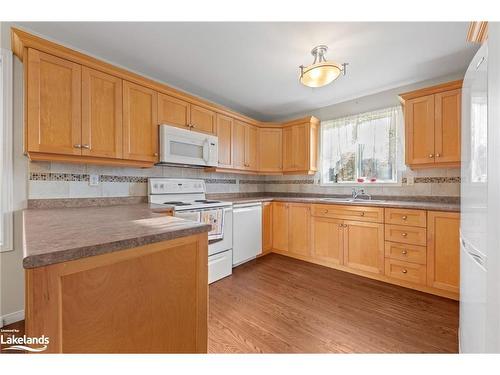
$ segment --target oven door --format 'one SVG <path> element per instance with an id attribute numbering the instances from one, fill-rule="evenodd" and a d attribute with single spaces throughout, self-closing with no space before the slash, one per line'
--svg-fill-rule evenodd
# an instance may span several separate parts
<path id="1" fill-rule="evenodd" d="M 216 136 L 209 135 L 188 130 L 182 129 L 167 125 L 160 125 L 160 163 L 167 164 L 175 164 L 201 166 L 217 166 L 218 158 L 218 140 Z"/>

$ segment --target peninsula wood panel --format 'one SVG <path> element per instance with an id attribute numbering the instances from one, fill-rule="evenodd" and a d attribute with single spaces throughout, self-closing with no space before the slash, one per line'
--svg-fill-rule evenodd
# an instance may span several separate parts
<path id="1" fill-rule="evenodd" d="M 196 131 L 210 134 L 214 134 L 216 125 L 215 124 L 216 116 L 215 112 L 204 107 L 199 106 L 192 104 L 190 107 L 190 123 L 192 130 Z"/>
<path id="2" fill-rule="evenodd" d="M 344 225 L 348 225 L 344 229 L 344 265 L 362 271 L 377 274 L 384 274 L 384 224 L 352 221 L 344 221 Z"/>
<path id="3" fill-rule="evenodd" d="M 267 253 L 271 251 L 273 246 L 273 216 L 272 212 L 273 210 L 273 206 L 272 202 L 262 202 L 262 252 Z"/>
<path id="4" fill-rule="evenodd" d="M 136 248 L 33 269 L 26 270 L 26 335 L 37 337 L 43 335 L 50 337 L 47 353 L 205 353 L 207 349 L 207 260 L 207 234 L 200 234 L 179 239 L 157 243 Z"/>
<path id="5" fill-rule="evenodd" d="M 26 112 L 27 119 L 26 124 L 27 151 L 53 154 L 70 155 L 81 155 L 81 103 L 81 66 L 72 62 L 29 48 L 28 50 L 27 75 L 25 79 L 27 95 Z"/>
<path id="6" fill-rule="evenodd" d="M 260 160 L 259 167 L 259 171 L 264 172 L 281 172 L 283 167 L 282 143 L 283 131 L 279 128 L 275 129 L 271 128 L 259 128 L 258 131 L 259 139 L 258 143 Z"/>
<path id="7" fill-rule="evenodd" d="M 434 163 L 434 149 L 435 130 L 434 119 L 435 115 L 434 104 L 434 95 L 430 95 L 408 100 L 405 104 L 405 120 L 407 132 L 406 147 L 406 164 L 411 165 L 430 164 Z"/>
<path id="8" fill-rule="evenodd" d="M 312 257 L 337 264 L 343 264 L 343 237 L 344 231 L 343 224 L 343 220 L 318 217 L 311 217 L 311 253 Z"/>
<path id="9" fill-rule="evenodd" d="M 159 131 L 157 119 L 157 95 L 156 91 L 150 89 L 124 80 L 123 85 L 123 152 L 124 158 L 134 160 L 154 162 L 158 161 L 158 133 Z"/>
<path id="10" fill-rule="evenodd" d="M 122 132 L 123 123 L 122 118 L 122 80 L 114 76 L 95 70 L 83 66 L 82 72 L 82 155 L 86 155 L 98 157 L 117 158 L 122 158 L 123 137 Z"/>
<path id="11" fill-rule="evenodd" d="M 288 221 L 289 243 L 288 248 L 290 252 L 303 255 L 310 255 L 311 251 L 310 250 L 310 205 L 306 204 L 290 203 L 288 206 Z"/>
<path id="12" fill-rule="evenodd" d="M 174 97 L 159 93 L 158 96 L 158 120 L 159 124 L 164 124 L 176 126 L 182 128 L 189 129 L 190 119 L 190 105 L 188 102 L 178 99 Z"/>
<path id="13" fill-rule="evenodd" d="M 461 89 L 458 89 L 435 94 L 435 159 L 436 163 L 460 163 L 461 157 Z"/>
<path id="14" fill-rule="evenodd" d="M 457 293 L 459 292 L 460 258 L 459 229 L 460 227 L 460 218 L 458 213 L 446 212 L 428 211 L 427 246 L 427 284 L 432 287 Z"/>
<path id="15" fill-rule="evenodd" d="M 228 168 L 233 168 L 233 120 L 231 117 L 217 114 L 216 118 L 217 124 L 218 150 L 218 161 L 219 167 Z"/>
<path id="16" fill-rule="evenodd" d="M 288 215 L 289 205 L 286 203 L 277 202 L 273 202 L 273 206 L 272 211 L 273 215 L 272 220 L 272 234 L 273 248 L 282 251 L 289 251 L 289 234 Z"/>

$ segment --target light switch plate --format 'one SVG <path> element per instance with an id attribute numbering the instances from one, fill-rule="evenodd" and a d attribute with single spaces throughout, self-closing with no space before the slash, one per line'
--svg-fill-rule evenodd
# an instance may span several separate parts
<path id="1" fill-rule="evenodd" d="M 412 176 L 408 176 L 407 179 L 407 185 L 412 186 L 414 185 L 414 177 Z"/>
<path id="2" fill-rule="evenodd" d="M 99 185 L 99 175 L 97 174 L 90 174 L 89 177 L 89 185 L 91 186 L 95 186 Z"/>

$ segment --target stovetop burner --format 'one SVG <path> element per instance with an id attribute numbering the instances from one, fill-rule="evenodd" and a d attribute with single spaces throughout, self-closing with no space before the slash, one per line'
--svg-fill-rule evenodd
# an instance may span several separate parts
<path id="1" fill-rule="evenodd" d="M 195 202 L 200 203 L 220 203 L 220 201 L 212 200 L 203 199 L 201 200 L 195 200 Z"/>
<path id="2" fill-rule="evenodd" d="M 191 205 L 191 203 L 176 201 L 168 201 L 163 203 L 164 204 L 179 206 L 186 206 Z"/>

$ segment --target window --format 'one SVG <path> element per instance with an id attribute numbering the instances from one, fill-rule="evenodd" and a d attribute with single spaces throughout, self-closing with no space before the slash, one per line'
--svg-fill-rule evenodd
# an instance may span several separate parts
<path id="1" fill-rule="evenodd" d="M 397 183 L 399 176 L 398 170 L 402 160 L 402 114 L 399 106 L 321 122 L 321 180 L 323 184 L 350 183 L 362 184 Z"/>
<path id="2" fill-rule="evenodd" d="M 13 178 L 12 147 L 13 142 L 12 135 L 12 55 L 11 51 L 0 49 L 0 251 L 9 251 L 13 249 L 12 239 L 13 235 Z"/>

